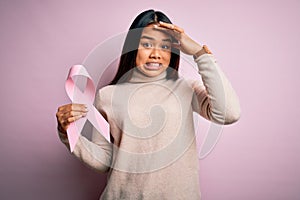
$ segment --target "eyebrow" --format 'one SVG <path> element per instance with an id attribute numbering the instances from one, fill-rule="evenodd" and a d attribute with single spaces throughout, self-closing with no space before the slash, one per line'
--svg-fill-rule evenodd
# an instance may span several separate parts
<path id="1" fill-rule="evenodd" d="M 140 39 L 144 39 L 155 40 L 155 38 L 148 36 L 144 35 L 140 37 L 142 38 Z M 172 42 L 170 38 L 165 38 L 167 39 L 162 39 L 162 41 Z"/>

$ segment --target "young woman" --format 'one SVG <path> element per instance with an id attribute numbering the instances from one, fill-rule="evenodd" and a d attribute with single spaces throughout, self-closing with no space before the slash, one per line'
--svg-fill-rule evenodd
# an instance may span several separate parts
<path id="1" fill-rule="evenodd" d="M 110 125 L 111 144 L 107 142 L 102 135 L 94 131 L 92 142 L 81 135 L 72 153 L 89 166 L 101 172 L 109 172 L 107 185 L 102 195 L 101 199 L 189 199 L 200 199 L 199 176 L 199 170 L 193 120 L 193 112 L 197 112 L 203 117 L 216 123 L 223 124 L 229 124 L 238 120 L 240 115 L 239 101 L 231 85 L 217 64 L 214 57 L 205 45 L 203 46 L 197 43 L 186 34 L 183 29 L 171 23 L 167 16 L 160 12 L 151 10 L 140 13 L 131 25 L 125 41 L 117 73 L 111 84 L 100 89 L 97 94 L 95 105 L 99 111 L 106 119 Z M 59 135 L 63 143 L 68 146 L 68 139 L 66 133 L 69 124 L 85 116 L 87 112 L 85 105 L 79 104 L 68 104 L 58 108 L 57 116 Z M 179 66 L 180 52 L 193 56 L 204 84 L 199 84 L 200 80 L 190 81 L 179 77 L 177 71 Z"/>

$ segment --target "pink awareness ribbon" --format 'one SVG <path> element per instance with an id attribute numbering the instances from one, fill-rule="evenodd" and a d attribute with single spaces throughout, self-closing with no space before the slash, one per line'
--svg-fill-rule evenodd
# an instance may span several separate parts
<path id="1" fill-rule="evenodd" d="M 87 116 L 83 118 L 81 118 L 70 124 L 67 130 L 67 133 L 70 147 L 70 151 L 73 152 L 73 151 L 86 121 L 89 120 L 93 126 L 97 129 L 97 131 L 101 133 L 108 142 L 110 142 L 110 136 L 109 125 L 107 122 L 99 112 L 93 105 L 96 90 L 92 79 L 83 65 L 75 65 L 70 68 L 68 76 L 65 84 L 65 88 L 67 93 L 69 97 L 72 102 L 86 104 L 88 109 Z M 83 94 L 80 89 L 75 85 L 73 78 L 75 76 L 82 76 L 87 78 L 86 86 Z"/>

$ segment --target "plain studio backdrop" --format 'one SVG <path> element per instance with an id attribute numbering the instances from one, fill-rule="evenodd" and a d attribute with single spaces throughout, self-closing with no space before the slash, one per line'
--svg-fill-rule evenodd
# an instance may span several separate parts
<path id="1" fill-rule="evenodd" d="M 106 183 L 106 175 L 98 174 L 85 166 L 69 153 L 57 136 L 55 114 L 58 106 L 71 102 L 64 91 L 64 84 L 69 68 L 74 64 L 80 64 L 94 47 L 111 37 L 127 30 L 135 16 L 142 11 L 151 8 L 165 12 L 174 22 L 199 43 L 208 45 L 215 55 L 220 66 L 226 74 L 237 92 L 241 102 L 242 114 L 241 119 L 235 124 L 223 128 L 221 137 L 214 149 L 205 159 L 200 160 L 200 173 L 201 189 L 203 200 L 233 200 L 237 199 L 248 200 L 282 199 L 295 200 L 300 199 L 300 161 L 299 102 L 300 64 L 299 60 L 300 44 L 300 0 L 265 0 L 240 1 L 236 0 L 196 1 L 187 0 L 183 1 L 114 1 L 78 1 L 0 0 L 0 7 L 1 110 L 0 181 L 0 199 L 71 199 L 75 200 L 88 199 L 98 199 Z"/>

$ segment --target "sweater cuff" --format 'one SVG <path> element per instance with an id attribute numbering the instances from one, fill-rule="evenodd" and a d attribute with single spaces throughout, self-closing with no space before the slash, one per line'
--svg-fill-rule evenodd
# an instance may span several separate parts
<path id="1" fill-rule="evenodd" d="M 213 62 L 217 62 L 217 61 L 214 56 L 213 54 L 202 54 L 202 55 L 194 59 L 195 62 L 198 63 L 199 63 L 208 59 L 212 60 Z"/>

